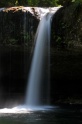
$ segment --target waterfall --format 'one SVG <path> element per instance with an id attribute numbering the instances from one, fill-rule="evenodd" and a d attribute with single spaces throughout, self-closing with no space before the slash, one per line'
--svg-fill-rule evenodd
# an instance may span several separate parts
<path id="1" fill-rule="evenodd" d="M 47 16 L 49 16 L 48 15 L 44 16 L 42 20 L 41 20 L 37 31 L 36 42 L 34 52 L 32 63 L 30 72 L 29 77 L 28 83 L 28 87 L 26 95 L 26 104 L 31 106 L 36 105 L 40 105 L 41 101 L 41 93 L 43 92 L 39 91 L 42 89 L 40 89 L 42 81 L 43 81 L 43 76 L 44 76 L 43 74 L 45 70 L 44 69 L 46 59 L 45 61 L 45 59 L 47 52 L 48 54 L 47 50 L 49 39 L 48 37 L 49 37 L 50 33 L 49 34 L 48 36 L 48 34 L 48 21 L 50 22 L 50 18 L 49 20 L 47 20 Z"/>
<path id="2" fill-rule="evenodd" d="M 35 40 L 36 44 L 35 45 L 31 67 L 29 75 L 28 83 L 27 87 L 26 94 L 25 104 L 28 106 L 34 106 L 49 105 L 50 99 L 50 40 L 51 24 L 51 18 L 53 14 L 52 12 L 47 12 L 42 18 L 40 22 L 36 33 Z M 57 7 L 56 10 L 58 9 Z"/>
<path id="3" fill-rule="evenodd" d="M 30 111 L 37 110 L 45 110 L 49 108 L 50 109 L 54 107 L 50 106 L 50 41 L 51 23 L 52 18 L 53 14 L 61 7 L 45 8 L 41 8 L 35 7 L 41 19 L 35 36 L 35 41 L 34 39 L 35 45 L 33 55 L 31 66 L 29 74 L 29 76 L 27 84 L 26 92 L 25 103 L 22 105 L 17 106 L 9 109 L 7 108 L 0 109 L 0 113 L 28 113 L 29 109 Z M 26 23 L 27 25 L 26 13 L 24 13 L 24 25 L 23 30 L 24 28 L 24 35 L 25 33 L 26 35 Z M 31 7 L 23 7 L 24 10 L 33 13 L 31 9 Z M 25 40 L 25 35 L 24 36 L 24 43 L 26 39 Z M 4 9 L 2 8 L 0 10 L 1 11 Z"/>

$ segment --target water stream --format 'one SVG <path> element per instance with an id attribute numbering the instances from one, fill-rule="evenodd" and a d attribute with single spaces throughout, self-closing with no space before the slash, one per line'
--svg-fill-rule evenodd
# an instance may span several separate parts
<path id="1" fill-rule="evenodd" d="M 60 7 L 56 7 L 52 8 L 46 8 L 48 9 L 38 8 L 38 9 L 40 16 L 40 20 L 41 20 L 37 29 L 37 30 L 34 41 L 35 43 L 35 45 L 33 55 L 31 66 L 29 74 L 28 82 L 27 83 L 26 94 L 25 101 L 24 105 L 20 105 L 11 109 L 4 109 L 6 108 L 0 110 L 0 112 L 4 113 L 6 112 L 11 113 L 16 112 L 20 113 L 21 112 L 28 112 L 26 111 L 31 109 L 36 110 L 41 110 L 49 108 L 50 104 L 50 40 L 51 24 L 51 20 L 53 15 L 59 8 Z M 26 15 L 24 12 L 24 33 L 26 33 L 25 27 L 26 23 Z M 30 8 L 26 7 L 25 7 L 26 10 Z"/>

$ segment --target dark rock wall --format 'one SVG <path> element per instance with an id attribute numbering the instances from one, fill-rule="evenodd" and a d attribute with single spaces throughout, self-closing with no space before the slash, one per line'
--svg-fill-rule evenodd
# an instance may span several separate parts
<path id="1" fill-rule="evenodd" d="M 32 52 L 34 44 L 34 38 L 39 21 L 38 19 L 29 12 L 24 11 L 20 10 L 15 10 L 8 9 L 10 10 L 4 9 L 4 11 L 1 11 L 0 14 L 0 104 L 4 105 L 8 100 L 13 101 L 18 100 L 16 101 L 24 100 L 26 89 L 28 77 L 32 55 L 33 52 Z"/>
<path id="2" fill-rule="evenodd" d="M 63 7 L 61 7 L 53 17 L 52 26 L 52 40 L 54 47 L 66 47 L 70 48 L 71 46 L 71 48 L 78 47 L 82 45 L 82 13 L 81 15 L 82 11 L 82 3 L 72 3 L 71 5 Z"/>
<path id="3" fill-rule="evenodd" d="M 53 17 L 52 23 L 51 42 L 51 80 L 52 90 L 51 94 L 53 100 L 52 101 L 58 100 L 63 101 L 66 99 L 70 98 L 75 99 L 81 99 L 82 97 L 82 89 L 81 85 L 82 81 L 82 13 L 82 3 L 77 3 L 79 4 L 73 3 L 71 5 L 63 7 L 60 8 Z"/>
<path id="4" fill-rule="evenodd" d="M 13 9 L 14 10 L 10 9 L 11 10 L 4 9 L 4 10 L 0 12 L 0 25 L 1 23 L 0 28 L 0 42 L 1 46 L 2 44 L 9 45 L 30 45 L 32 42 L 34 38 L 35 33 L 38 25 L 39 20 L 28 11 L 23 11 L 22 9 L 18 10 L 16 10 L 17 8 Z"/>

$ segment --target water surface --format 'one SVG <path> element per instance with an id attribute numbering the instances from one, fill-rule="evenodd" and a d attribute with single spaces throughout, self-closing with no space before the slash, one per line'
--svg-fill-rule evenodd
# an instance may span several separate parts
<path id="1" fill-rule="evenodd" d="M 60 107 L 54 108 L 50 111 L 45 110 L 39 111 L 33 111 L 35 112 L 31 111 L 30 113 L 30 111 L 27 113 L 18 113 L 20 114 L 13 113 L 15 114 L 9 113 L 11 114 L 7 113 L 8 114 L 4 113 L 0 113 L 0 124 L 82 124 L 82 107 L 76 106 L 71 106 L 71 104 L 68 108 L 67 106 L 65 107 Z"/>

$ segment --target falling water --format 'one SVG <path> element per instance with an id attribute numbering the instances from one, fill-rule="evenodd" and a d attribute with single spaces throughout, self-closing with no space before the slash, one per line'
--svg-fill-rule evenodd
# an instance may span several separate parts
<path id="1" fill-rule="evenodd" d="M 47 19 L 47 15 L 45 16 L 44 16 L 40 23 L 37 31 L 36 42 L 34 53 L 32 63 L 29 77 L 28 84 L 28 88 L 26 98 L 26 103 L 28 106 L 39 105 L 40 105 L 41 101 L 41 90 L 40 92 L 41 83 L 43 80 L 43 78 L 44 68 L 43 68 L 45 63 L 45 59 L 47 51 L 47 47 L 49 46 L 47 46 L 49 41 L 47 40 L 49 39 L 48 36 L 48 30 L 47 23 L 48 23 Z"/>
<path id="2" fill-rule="evenodd" d="M 36 41 L 33 57 L 31 67 L 29 76 L 27 89 L 26 96 L 25 104 L 28 106 L 38 106 L 45 105 L 49 104 L 50 100 L 50 84 L 49 86 L 50 82 L 50 40 L 51 24 L 51 18 L 53 14 L 51 13 L 53 12 L 46 12 L 48 13 L 44 15 L 46 16 L 43 16 L 40 22 L 37 30 L 35 39 Z M 57 7 L 56 10 L 58 9 Z"/>
<path id="3" fill-rule="evenodd" d="M 48 107 L 50 108 L 54 108 L 47 105 L 50 105 L 50 39 L 51 25 L 51 21 L 53 14 L 61 7 L 46 8 L 48 9 L 40 8 L 36 8 L 40 16 L 41 20 L 38 27 L 35 38 L 35 45 L 31 67 L 28 80 L 26 92 L 25 103 L 24 105 L 20 105 L 10 109 L 6 108 L 2 109 L 0 109 L 0 113 L 27 113 L 28 111 L 39 110 L 48 110 Z M 26 33 L 26 13 L 24 13 L 24 33 Z M 32 12 L 30 7 L 24 7 L 25 10 Z M 1 11 L 4 9 L 2 8 L 0 11 Z"/>

